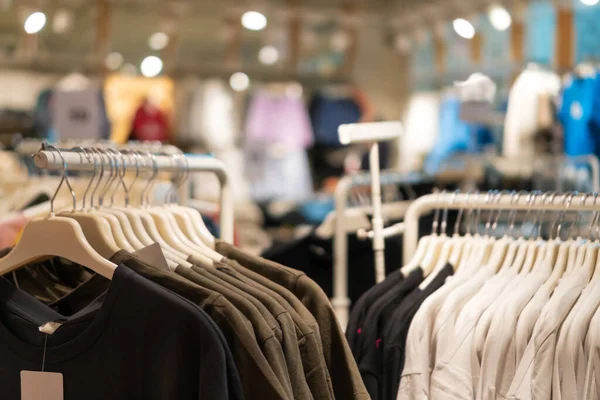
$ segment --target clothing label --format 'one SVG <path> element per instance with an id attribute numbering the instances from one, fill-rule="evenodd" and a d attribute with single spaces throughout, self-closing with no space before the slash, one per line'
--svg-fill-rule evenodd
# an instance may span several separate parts
<path id="1" fill-rule="evenodd" d="M 64 324 L 61 322 L 48 322 L 43 325 L 39 327 L 39 331 L 46 334 L 52 334 L 59 328 Z"/>
<path id="2" fill-rule="evenodd" d="M 32 371 L 21 371 L 21 400 L 64 400 L 63 375 L 59 373 Z"/>
<path id="3" fill-rule="evenodd" d="M 171 272 L 164 254 L 159 244 L 157 243 L 152 244 L 139 250 L 133 254 L 141 261 L 145 263 L 156 267 L 161 270 L 167 272 Z"/>

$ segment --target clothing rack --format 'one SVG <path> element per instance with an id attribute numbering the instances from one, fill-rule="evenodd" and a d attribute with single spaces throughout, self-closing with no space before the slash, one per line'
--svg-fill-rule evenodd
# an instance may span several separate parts
<path id="1" fill-rule="evenodd" d="M 137 163 L 129 157 L 123 157 L 122 161 L 125 168 L 147 172 L 157 171 L 170 173 L 187 172 L 193 173 L 202 172 L 210 172 L 215 174 L 219 180 L 221 189 L 220 198 L 220 228 L 222 240 L 233 244 L 234 230 L 234 207 L 229 175 L 225 164 L 211 156 L 190 154 L 185 154 L 186 161 L 183 166 L 173 156 L 157 155 L 152 155 L 152 163 Z M 111 167 L 109 159 L 101 157 L 101 161 L 89 159 L 80 152 L 61 149 L 62 155 L 69 171 L 92 171 L 99 166 Z M 62 171 L 64 168 L 62 159 L 52 150 L 39 150 L 34 157 L 35 165 L 39 168 L 54 171 Z M 184 185 L 181 198 L 183 202 L 190 197 L 189 190 L 189 185 Z"/>
<path id="2" fill-rule="evenodd" d="M 340 125 L 338 132 L 341 144 L 369 143 L 370 147 L 369 160 L 372 203 L 373 246 L 376 271 L 376 281 L 381 283 L 385 278 L 385 266 L 384 251 L 385 247 L 381 190 L 381 181 L 379 151 L 379 142 L 397 139 L 402 135 L 403 127 L 400 122 L 377 122 Z M 347 245 L 346 230 L 344 224 L 344 217 L 349 190 L 355 185 L 352 177 L 346 177 L 341 180 L 336 188 L 335 201 L 336 216 L 335 221 L 334 256 L 334 283 L 332 304 L 342 327 L 346 327 L 349 317 L 350 300 L 348 296 Z"/>
<path id="3" fill-rule="evenodd" d="M 495 196 L 492 202 L 486 193 L 472 194 L 439 193 L 423 196 L 413 202 L 407 210 L 405 218 L 405 230 L 403 240 L 403 263 L 407 264 L 413 256 L 417 248 L 419 237 L 419 218 L 437 209 L 456 210 L 478 210 L 545 211 L 555 212 L 566 211 L 600 211 L 600 205 L 582 204 L 578 201 L 574 200 L 565 206 L 564 196 L 558 195 L 550 202 L 527 202 L 527 195 L 522 194 L 516 198 L 515 194 L 503 194 Z"/>

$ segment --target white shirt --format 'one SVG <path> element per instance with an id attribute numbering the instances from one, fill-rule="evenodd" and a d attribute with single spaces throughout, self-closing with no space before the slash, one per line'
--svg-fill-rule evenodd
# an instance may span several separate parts
<path id="1" fill-rule="evenodd" d="M 485 341 L 481 363 L 481 374 L 478 384 L 478 392 L 483 400 L 493 400 L 497 398 L 506 398 L 506 394 L 512 381 L 518 363 L 515 339 L 515 330 L 519 316 L 529 302 L 548 277 L 547 273 L 534 271 L 526 276 L 519 288 L 510 296 L 494 318 Z"/>
<path id="2" fill-rule="evenodd" d="M 552 398 L 558 400 L 579 399 L 583 397 L 586 371 L 586 356 L 584 348 L 584 342 L 590 326 L 591 321 L 600 304 L 600 279 L 594 279 L 583 291 L 580 297 L 566 319 L 560 331 L 554 358 L 552 390 Z"/>
<path id="3" fill-rule="evenodd" d="M 495 276 L 486 282 L 476 295 L 471 299 L 460 313 L 456 321 L 451 344 L 436 361 L 436 364 L 431 377 L 431 399 L 452 399 L 461 400 L 473 398 L 474 392 L 471 365 L 471 350 L 477 323 L 484 312 L 505 289 L 507 285 L 517 273 L 515 270 L 507 270 Z"/>
<path id="4" fill-rule="evenodd" d="M 468 277 L 448 277 L 446 284 L 426 299 L 421 306 L 412 321 L 409 329 L 406 343 L 405 364 L 397 397 L 398 400 L 420 399 L 429 398 L 430 371 L 435 362 L 435 352 L 430 350 L 435 349 L 431 342 L 436 340 L 432 336 L 434 322 L 448 295 L 465 282 Z"/>
<path id="5" fill-rule="evenodd" d="M 560 91 L 561 83 L 559 76 L 554 73 L 535 68 L 528 68 L 519 75 L 510 91 L 505 123 L 503 148 L 504 156 L 510 158 L 524 158 L 531 159 L 535 156 L 534 135 L 539 129 L 544 128 L 540 119 L 540 97 L 557 97 Z"/>
<path id="6" fill-rule="evenodd" d="M 514 398 L 520 400 L 537 399 L 550 399 L 552 392 L 552 373 L 557 334 L 560 327 L 580 295 L 583 289 L 589 281 L 589 271 L 580 269 L 572 272 L 562 278 L 549 302 L 547 303 L 535 325 L 532 337 L 518 368 L 508 393 L 508 399 Z"/>
<path id="7" fill-rule="evenodd" d="M 600 333 L 600 309 L 598 309 L 592 319 L 590 325 L 588 333 L 585 341 L 585 345 L 584 349 L 587 361 L 586 369 L 585 373 L 584 392 L 582 400 L 600 400 L 600 392 L 596 389 L 600 387 L 600 377 L 598 373 L 600 370 L 600 359 L 597 344 L 599 343 Z"/>

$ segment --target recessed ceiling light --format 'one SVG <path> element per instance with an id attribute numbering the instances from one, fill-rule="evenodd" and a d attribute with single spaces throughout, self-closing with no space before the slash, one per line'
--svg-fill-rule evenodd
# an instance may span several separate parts
<path id="1" fill-rule="evenodd" d="M 153 50 L 161 50 L 165 48 L 168 44 L 169 42 L 169 37 L 166 33 L 162 32 L 156 32 L 149 37 L 148 46 Z"/>
<path id="2" fill-rule="evenodd" d="M 468 21 L 464 19 L 460 18 L 453 21 L 453 27 L 456 33 L 460 36 L 466 39 L 472 39 L 475 35 L 475 29 L 473 25 Z"/>
<path id="3" fill-rule="evenodd" d="M 229 81 L 230 85 L 233 90 L 237 92 L 241 92 L 247 90 L 249 86 L 250 82 L 248 75 L 242 72 L 237 72 L 233 74 L 232 74 Z"/>
<path id="4" fill-rule="evenodd" d="M 489 19 L 492 25 L 496 30 L 501 31 L 505 31 L 510 27 L 512 23 L 512 19 L 510 13 L 503 7 L 499 5 L 495 5 L 490 8 L 489 13 Z M 599 0 L 592 0 L 597 1 Z"/>
<path id="5" fill-rule="evenodd" d="M 142 75 L 146 77 L 154 77 L 160 74 L 162 70 L 163 66 L 163 61 L 159 57 L 153 56 L 148 56 L 141 62 L 140 68 Z"/>
<path id="6" fill-rule="evenodd" d="M 265 65 L 272 65 L 276 63 L 279 59 L 279 51 L 275 46 L 267 45 L 260 49 L 258 56 L 261 63 Z"/>
<path id="7" fill-rule="evenodd" d="M 24 27 L 25 31 L 29 34 L 33 34 L 37 33 L 42 30 L 46 23 L 46 15 L 42 12 L 35 12 L 28 16 L 25 22 Z"/>
<path id="8" fill-rule="evenodd" d="M 242 15 L 241 21 L 243 26 L 244 27 L 249 30 L 255 31 L 259 31 L 264 29 L 267 25 L 267 20 L 266 16 L 259 12 L 255 11 L 248 11 Z"/>

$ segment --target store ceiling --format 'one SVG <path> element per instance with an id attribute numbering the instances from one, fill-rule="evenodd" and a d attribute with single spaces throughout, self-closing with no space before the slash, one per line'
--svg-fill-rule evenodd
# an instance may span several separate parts
<path id="1" fill-rule="evenodd" d="M 290 68 L 285 61 L 270 67 L 261 66 L 256 56 L 262 45 L 271 44 L 280 48 L 284 59 L 297 58 L 296 69 L 312 72 L 331 69 L 327 64 L 344 64 L 345 51 L 332 51 L 332 37 L 355 26 L 371 25 L 381 29 L 383 38 L 391 33 L 415 28 L 420 24 L 450 19 L 458 15 L 467 15 L 487 6 L 490 0 L 258 0 L 107 0 L 110 17 L 109 24 L 108 49 L 122 54 L 126 62 L 138 65 L 144 57 L 151 54 L 160 55 L 180 71 L 209 74 L 223 70 L 224 61 L 230 60 L 232 52 L 241 56 L 228 66 L 242 65 L 246 69 L 255 69 L 270 74 Z M 0 0 L 0 65 L 16 66 L 61 71 L 95 69 L 100 65 L 97 32 L 99 9 L 97 0 Z M 269 19 L 269 25 L 264 31 L 255 32 L 239 29 L 239 18 L 242 13 L 252 9 L 263 12 Z M 48 24 L 36 38 L 29 37 L 23 30 L 23 21 L 34 10 L 43 10 L 48 16 Z M 161 51 L 152 51 L 148 45 L 148 36 L 158 31 L 164 31 L 177 38 L 175 47 Z M 293 57 L 290 42 L 290 21 L 297 15 L 301 16 L 300 51 Z M 71 20 L 63 33 L 53 28 L 56 16 L 65 12 Z"/>

